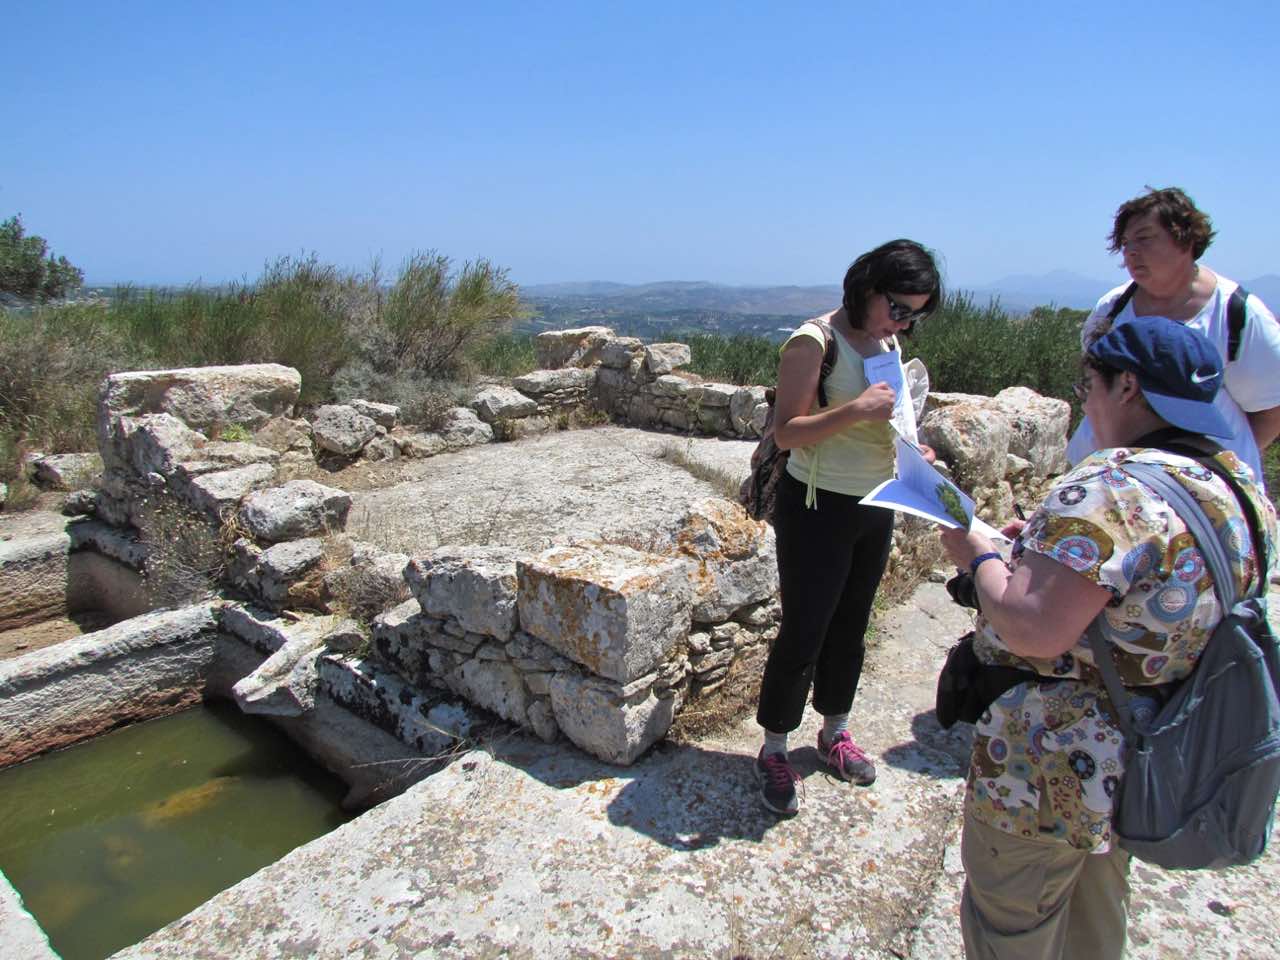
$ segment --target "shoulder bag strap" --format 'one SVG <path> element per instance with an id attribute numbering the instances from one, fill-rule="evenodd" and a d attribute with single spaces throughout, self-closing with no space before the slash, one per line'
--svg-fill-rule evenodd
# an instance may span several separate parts
<path id="1" fill-rule="evenodd" d="M 1240 347 L 1240 343 L 1246 321 L 1248 292 L 1242 287 L 1238 286 L 1229 297 L 1227 307 L 1228 331 L 1228 362 L 1233 362 L 1237 359 Z"/>
<path id="2" fill-rule="evenodd" d="M 1226 554 L 1207 516 L 1197 500 L 1158 464 L 1128 462 L 1120 469 L 1155 490 L 1174 510 L 1187 525 L 1211 572 L 1224 616 L 1233 609 L 1239 597 Z M 1125 735 L 1130 742 L 1135 742 L 1135 733 L 1128 696 L 1121 681 L 1102 633 L 1100 622 L 1103 612 L 1089 624 L 1086 636 Z M 1246 504 L 1241 505 L 1248 516 L 1249 510 Z"/>
<path id="3" fill-rule="evenodd" d="M 824 349 L 817 391 L 817 396 L 820 407 L 827 407 L 829 403 L 825 390 L 825 381 L 834 368 L 837 354 L 837 346 L 835 340 L 835 333 L 827 322 L 823 320 L 813 320 L 812 322 L 820 329 L 824 338 Z"/>
<path id="4" fill-rule="evenodd" d="M 1112 305 L 1107 314 L 1107 321 L 1113 321 L 1122 312 L 1133 296 L 1137 288 L 1137 282 L 1131 282 L 1128 286 Z"/>

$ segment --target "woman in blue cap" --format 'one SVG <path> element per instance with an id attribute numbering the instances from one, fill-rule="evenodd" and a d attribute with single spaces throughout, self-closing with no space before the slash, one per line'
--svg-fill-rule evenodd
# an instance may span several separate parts
<path id="1" fill-rule="evenodd" d="M 1030 670 L 1045 679 L 1019 684 L 993 702 L 977 723 L 966 790 L 962 851 L 966 874 L 961 923 L 968 957 L 1121 958 L 1126 934 L 1128 855 L 1111 839 L 1112 800 L 1123 772 L 1123 736 L 1115 721 L 1084 632 L 1104 610 L 1100 624 L 1123 682 L 1135 691 L 1181 680 L 1190 673 L 1223 612 L 1188 525 L 1162 498 L 1124 472 L 1128 462 L 1158 463 L 1199 500 L 1213 525 L 1232 543 L 1232 569 L 1243 593 L 1262 577 L 1242 506 L 1223 479 L 1194 459 L 1164 447 L 1193 448 L 1210 455 L 1239 483 L 1274 541 L 1275 511 L 1239 458 L 1208 438 L 1230 436 L 1231 429 L 1214 402 L 1224 380 L 1220 353 L 1201 333 L 1165 317 L 1138 317 L 1116 326 L 1089 345 L 1077 390 L 1101 448 L 1060 479 L 1029 520 L 1008 530 L 1016 536 L 1010 564 L 1003 562 L 988 540 L 963 530 L 944 531 L 943 542 L 956 566 L 972 571 L 980 607 L 973 650 L 981 662 Z"/>

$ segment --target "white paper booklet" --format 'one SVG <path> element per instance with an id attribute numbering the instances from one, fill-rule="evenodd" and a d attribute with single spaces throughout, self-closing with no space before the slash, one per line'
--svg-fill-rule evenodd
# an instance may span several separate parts
<path id="1" fill-rule="evenodd" d="M 864 371 L 868 384 L 883 382 L 889 385 L 895 392 L 895 405 L 891 423 L 898 435 L 914 443 L 918 443 L 917 423 L 911 394 L 908 385 L 899 349 L 864 359 Z"/>
<path id="2" fill-rule="evenodd" d="M 928 462 L 915 444 L 899 437 L 896 441 L 898 476 L 880 484 L 862 498 L 862 503 L 919 516 L 948 528 L 967 529 L 981 534 L 998 543 L 1010 543 L 1009 539 L 974 514 L 975 502 Z"/>

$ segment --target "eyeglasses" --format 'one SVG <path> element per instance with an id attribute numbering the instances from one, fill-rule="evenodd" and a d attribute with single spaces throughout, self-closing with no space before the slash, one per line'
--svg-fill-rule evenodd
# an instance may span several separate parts
<path id="1" fill-rule="evenodd" d="M 929 315 L 928 309 L 914 310 L 906 304 L 897 301 L 888 292 L 882 292 L 887 303 L 891 320 L 897 324 L 905 324 L 909 326 Z"/>

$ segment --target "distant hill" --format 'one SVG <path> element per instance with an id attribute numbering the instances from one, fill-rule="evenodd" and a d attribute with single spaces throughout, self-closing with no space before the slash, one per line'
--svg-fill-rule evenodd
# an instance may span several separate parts
<path id="1" fill-rule="evenodd" d="M 666 311 L 713 311 L 734 314 L 777 314 L 809 317 L 831 309 L 839 304 L 841 293 L 839 285 L 750 287 L 733 286 L 697 281 L 665 281 L 636 285 L 628 285 L 605 282 L 556 283 L 521 287 L 522 296 L 531 301 L 580 301 L 584 304 L 608 305 L 617 310 Z"/>
<path id="2" fill-rule="evenodd" d="M 1101 295 L 1124 280 L 1126 276 L 1119 274 L 1110 281 L 1085 276 L 1064 270 L 1055 270 L 1041 275 L 1018 274 L 1004 277 L 990 284 L 976 287 L 967 287 L 979 300 L 997 297 L 1006 309 L 1014 313 L 1026 312 L 1037 306 L 1052 304 L 1058 307 L 1088 309 L 1093 307 Z"/>

